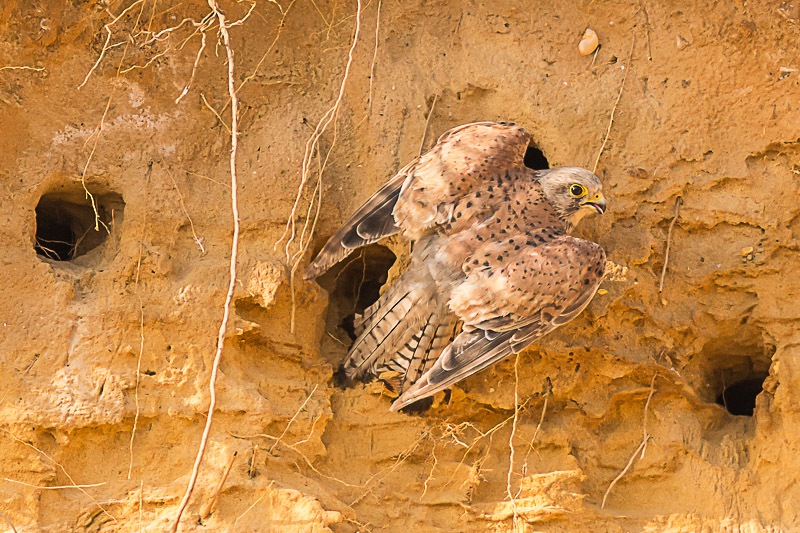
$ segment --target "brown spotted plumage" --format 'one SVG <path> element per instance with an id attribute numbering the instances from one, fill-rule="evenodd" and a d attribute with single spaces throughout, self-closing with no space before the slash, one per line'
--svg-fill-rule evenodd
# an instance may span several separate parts
<path id="1" fill-rule="evenodd" d="M 343 366 L 346 376 L 364 380 L 382 378 L 401 394 L 391 407 L 394 411 L 443 389 L 528 346 L 532 342 L 578 315 L 589 304 L 603 276 L 606 255 L 599 245 L 568 235 L 584 215 L 605 210 L 602 186 L 596 176 L 583 168 L 567 167 L 537 171 L 523 167 L 523 157 L 530 138 L 523 129 L 512 124 L 484 122 L 460 126 L 443 135 L 432 150 L 408 165 L 374 196 L 330 239 L 304 275 L 311 280 L 355 249 L 398 232 L 415 241 L 410 265 L 405 273 L 356 321 L 357 337 Z"/>

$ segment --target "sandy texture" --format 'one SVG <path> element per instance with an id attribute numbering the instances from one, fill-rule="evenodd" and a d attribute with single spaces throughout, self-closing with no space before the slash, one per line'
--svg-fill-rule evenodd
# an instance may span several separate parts
<path id="1" fill-rule="evenodd" d="M 512 359 L 464 382 L 422 414 L 394 414 L 379 383 L 343 390 L 332 378 L 349 342 L 340 320 L 368 302 L 405 261 L 409 245 L 394 240 L 388 250 L 377 248 L 317 283 L 295 282 L 295 332 L 288 260 L 277 247 L 297 191 L 306 141 L 338 95 L 357 17 L 354 1 L 259 1 L 245 22 L 231 28 L 240 101 L 240 274 L 218 382 L 219 402 L 205 461 L 180 531 L 514 531 L 541 531 L 800 531 L 800 328 L 800 201 L 800 100 L 800 4 L 786 0 L 658 3 L 646 1 L 548 2 L 370 2 L 361 12 L 361 29 L 339 114 L 320 141 L 295 222 L 302 231 L 322 165 L 322 210 L 301 267 L 337 226 L 395 171 L 451 126 L 478 120 L 511 120 L 526 126 L 551 165 L 594 166 L 624 77 L 625 84 L 597 170 L 606 185 L 609 212 L 578 229 L 578 234 L 601 242 L 620 271 L 582 315 L 519 356 L 517 385 Z M 209 373 L 226 290 L 231 236 L 227 69 L 215 26 L 196 27 L 210 11 L 205 2 L 105 1 L 5 0 L 0 7 L 0 282 L 3 298 L 0 322 L 0 529 L 22 531 L 166 531 L 185 488 L 207 414 Z M 98 202 L 102 242 L 82 241 L 81 257 L 59 262 L 36 253 L 36 205 L 72 205 L 87 240 L 96 237 L 80 179 Z M 726 386 L 765 379 L 753 416 L 732 416 L 716 400 Z M 238 458 L 210 516 L 197 520 L 234 452 Z M 596 55 L 580 56 L 577 45 L 587 25 L 598 31 L 601 47 Z M 684 201 L 673 229 L 663 294 L 657 293 L 677 196 Z M 232 22 L 247 16 L 249 4 L 225 0 L 221 5 Z M 187 94 L 176 103 L 191 77 L 204 28 L 207 39 Z M 611 481 L 627 468 L 602 502 Z"/>

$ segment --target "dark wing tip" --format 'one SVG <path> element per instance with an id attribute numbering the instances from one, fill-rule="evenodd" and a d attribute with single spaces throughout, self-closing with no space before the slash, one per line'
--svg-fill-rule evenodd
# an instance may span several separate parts
<path id="1" fill-rule="evenodd" d="M 305 281 L 311 281 L 315 279 L 321 275 L 324 271 L 324 269 L 319 268 L 319 266 L 312 263 L 304 271 L 302 279 Z"/>
<path id="2" fill-rule="evenodd" d="M 332 266 L 332 262 L 328 258 L 328 254 L 326 254 L 324 248 L 312 262 L 308 265 L 304 271 L 303 276 L 303 281 L 312 281 L 323 274 Z"/>
<path id="3" fill-rule="evenodd" d="M 390 412 L 397 412 L 401 409 L 415 402 L 418 398 L 407 398 L 405 394 L 403 394 L 394 401 L 390 407 Z"/>
<path id="4" fill-rule="evenodd" d="M 334 252 L 328 249 L 324 248 L 318 255 L 306 268 L 303 274 L 304 281 L 311 281 L 326 273 L 329 269 L 352 251 L 339 245 L 339 249 Z"/>
<path id="5" fill-rule="evenodd" d="M 348 374 L 347 370 L 344 365 L 341 365 L 337 371 L 333 374 L 334 381 L 337 386 L 343 389 L 350 388 L 354 387 L 355 383 L 354 379 Z"/>
<path id="6" fill-rule="evenodd" d="M 353 250 L 341 244 L 341 239 L 336 239 L 336 234 L 323 248 L 314 259 L 306 268 L 303 275 L 304 281 L 310 281 L 324 274 L 334 265 L 340 261 Z"/>

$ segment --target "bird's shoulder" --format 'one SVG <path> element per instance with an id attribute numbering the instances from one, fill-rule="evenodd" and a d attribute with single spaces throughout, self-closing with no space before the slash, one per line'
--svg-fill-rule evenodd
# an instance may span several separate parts
<path id="1" fill-rule="evenodd" d="M 447 223 L 453 219 L 455 205 L 477 189 L 502 177 L 511 169 L 523 167 L 524 154 L 530 140 L 529 134 L 522 128 L 513 124 L 490 122 L 482 122 L 460 126 L 443 134 L 431 150 L 403 169 L 406 177 L 393 213 L 395 220 L 411 237 L 419 236 L 427 229 Z"/>

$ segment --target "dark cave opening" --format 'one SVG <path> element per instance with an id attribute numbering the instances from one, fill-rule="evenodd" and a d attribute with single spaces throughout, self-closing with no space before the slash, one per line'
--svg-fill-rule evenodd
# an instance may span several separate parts
<path id="1" fill-rule="evenodd" d="M 741 416 L 753 416 L 757 396 L 763 391 L 763 385 L 767 375 L 763 374 L 746 378 L 726 386 L 716 399 L 716 403 L 722 406 L 731 414 Z"/>
<path id="2" fill-rule="evenodd" d="M 35 209 L 36 224 L 34 248 L 37 255 L 55 261 L 70 261 L 87 253 L 104 243 L 110 234 L 113 226 L 121 221 L 124 207 L 124 203 L 121 196 L 115 193 L 95 194 L 93 204 L 92 199 L 87 197 L 81 186 L 77 185 L 69 191 L 63 190 L 44 194 L 40 199 Z"/>
<path id="3" fill-rule="evenodd" d="M 328 323 L 345 331 L 351 340 L 355 340 L 354 321 L 356 314 L 360 314 L 380 297 L 380 289 L 388 281 L 388 273 L 397 258 L 386 246 L 373 244 L 360 249 L 318 279 L 320 285 L 330 292 Z"/>
<path id="4" fill-rule="evenodd" d="M 548 161 L 541 150 L 531 143 L 527 148 L 524 157 L 524 165 L 528 168 L 536 170 L 550 169 Z"/>

